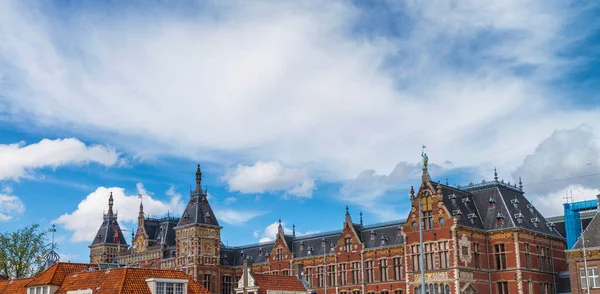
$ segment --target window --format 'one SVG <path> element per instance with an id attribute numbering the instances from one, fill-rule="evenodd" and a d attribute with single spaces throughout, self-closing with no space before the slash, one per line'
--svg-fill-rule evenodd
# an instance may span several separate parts
<path id="1" fill-rule="evenodd" d="M 496 269 L 499 270 L 506 269 L 506 256 L 505 245 L 503 244 L 494 244 L 494 252 L 496 265 Z"/>
<path id="2" fill-rule="evenodd" d="M 497 282 L 497 293 L 500 294 L 508 294 L 509 292 L 508 286 L 508 282 L 504 281 L 506 282 Z"/>
<path id="3" fill-rule="evenodd" d="M 276 260 L 278 261 L 282 261 L 283 259 L 283 255 L 282 248 L 277 248 L 276 251 Z"/>
<path id="4" fill-rule="evenodd" d="M 211 274 L 204 274 L 203 285 L 209 292 L 212 290 L 211 287 Z M 166 293 L 169 294 L 171 293 Z"/>
<path id="5" fill-rule="evenodd" d="M 420 270 L 419 251 L 419 245 L 412 245 L 411 248 L 411 252 L 412 270 L 414 271 L 418 271 Z"/>
<path id="6" fill-rule="evenodd" d="M 439 249 L 439 253 L 438 251 L 439 257 L 439 262 L 440 268 L 448 268 L 449 266 L 449 245 L 448 241 L 442 241 L 438 243 Z"/>
<path id="7" fill-rule="evenodd" d="M 360 262 L 352 262 L 351 266 L 352 276 L 352 282 L 353 284 L 357 284 L 360 283 Z"/>
<path id="8" fill-rule="evenodd" d="M 551 250 L 551 249 L 546 247 L 540 246 L 537 247 L 538 253 L 538 266 L 540 270 L 545 271 L 552 271 Z"/>
<path id="9" fill-rule="evenodd" d="M 402 258 L 400 257 L 397 257 L 393 258 L 393 266 L 394 276 L 394 280 L 401 280 L 403 279 L 402 272 Z"/>
<path id="10" fill-rule="evenodd" d="M 434 269 L 434 260 L 433 243 L 427 243 L 429 244 L 424 244 L 424 248 L 425 254 L 424 258 L 425 260 L 425 268 L 426 270 L 430 270 Z"/>
<path id="11" fill-rule="evenodd" d="M 481 268 L 480 263 L 480 246 L 478 243 L 474 243 L 474 265 L 476 269 L 480 269 Z"/>
<path id="12" fill-rule="evenodd" d="M 160 282 L 156 282 L 156 294 L 183 294 L 184 292 L 184 283 L 161 282 Z"/>
<path id="13" fill-rule="evenodd" d="M 388 280 L 388 260 L 386 259 L 383 259 L 379 260 L 380 277 L 380 281 L 384 282 Z"/>
<path id="14" fill-rule="evenodd" d="M 348 266 L 344 263 L 338 265 L 339 275 L 339 285 L 346 285 L 347 283 L 347 275 L 346 266 Z"/>
<path id="15" fill-rule="evenodd" d="M 289 270 L 282 270 L 282 275 L 285 276 L 289 276 Z"/>
<path id="16" fill-rule="evenodd" d="M 304 278 L 308 284 L 309 288 L 311 288 L 313 287 L 312 278 L 313 272 L 313 268 L 306 268 Z"/>
<path id="17" fill-rule="evenodd" d="M 350 252 L 352 248 L 352 238 L 350 237 L 346 237 L 344 241 L 344 249 L 346 252 Z"/>
<path id="18" fill-rule="evenodd" d="M 530 245 L 528 244 L 524 244 L 525 258 L 525 265 L 527 269 L 530 269 L 532 266 L 531 258 Z"/>
<path id="19" fill-rule="evenodd" d="M 318 267 L 317 268 L 317 287 L 322 288 L 320 287 L 324 287 L 324 278 L 325 280 L 324 266 L 320 266 Z"/>
<path id="20" fill-rule="evenodd" d="M 396 290 L 395 289 L 394 294 L 403 294 L 403 290 Z"/>
<path id="21" fill-rule="evenodd" d="M 232 278 L 233 277 L 225 275 L 223 276 L 222 277 L 222 294 L 232 294 L 233 285 Z"/>
<path id="22" fill-rule="evenodd" d="M 331 265 L 327 267 L 328 269 L 328 286 L 332 286 L 331 287 L 335 286 L 335 265 Z"/>
<path id="23" fill-rule="evenodd" d="M 361 293 L 360 290 L 356 290 L 352 291 L 352 294 L 360 294 Z"/>
<path id="24" fill-rule="evenodd" d="M 588 268 L 588 276 L 590 288 L 596 288 L 600 287 L 600 284 L 598 272 L 598 268 Z M 580 277 L 581 281 L 582 289 L 585 289 L 587 285 L 585 278 L 585 272 L 584 268 L 580 268 Z"/>
<path id="25" fill-rule="evenodd" d="M 432 211 L 426 211 L 424 212 L 423 213 L 423 230 L 429 230 L 433 229 L 433 218 Z"/>
<path id="26" fill-rule="evenodd" d="M 370 260 L 365 262 L 366 273 L 366 277 L 367 283 L 373 283 L 374 281 L 374 261 L 372 260 Z"/>

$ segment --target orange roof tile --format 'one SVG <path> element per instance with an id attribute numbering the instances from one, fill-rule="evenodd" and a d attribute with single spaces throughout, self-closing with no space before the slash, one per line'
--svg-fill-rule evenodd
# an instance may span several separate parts
<path id="1" fill-rule="evenodd" d="M 0 281 L 0 294 L 27 294 L 27 290 L 26 286 L 32 279 L 30 278 L 26 278 L 28 279 L 23 279 L 9 280 L 11 281 L 4 280 Z"/>
<path id="2" fill-rule="evenodd" d="M 252 274 L 255 280 L 255 284 L 259 287 L 258 292 L 260 294 L 265 294 L 267 290 L 292 291 L 303 292 L 307 291 L 303 284 L 297 277 L 293 276 L 266 275 L 260 274 Z"/>
<path id="3" fill-rule="evenodd" d="M 53 265 L 49 268 L 37 276 L 33 278 L 31 282 L 27 286 L 53 285 L 60 286 L 64 280 L 65 276 L 80 272 L 89 268 L 92 267 L 96 268 L 96 266 L 88 264 L 74 263 L 64 263 L 60 262 Z"/>
<path id="4" fill-rule="evenodd" d="M 189 276 L 180 271 L 132 268 L 117 268 L 119 269 L 100 270 L 75 274 L 66 276 L 62 284 L 55 294 L 65 294 L 69 291 L 81 289 L 93 289 L 95 294 L 152 294 L 145 280 L 151 278 L 188 279 L 188 294 L 209 294 L 209 292 Z"/>

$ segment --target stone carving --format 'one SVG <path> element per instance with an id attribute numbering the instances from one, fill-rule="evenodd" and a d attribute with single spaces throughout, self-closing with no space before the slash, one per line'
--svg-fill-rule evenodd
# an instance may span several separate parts
<path id="1" fill-rule="evenodd" d="M 472 259 L 471 246 L 470 242 L 465 234 L 463 234 L 461 238 L 458 242 L 459 246 L 459 254 L 460 260 L 466 264 L 471 262 Z"/>
<path id="2" fill-rule="evenodd" d="M 473 272 L 460 271 L 459 276 L 461 280 L 472 280 L 474 279 Z"/>
<path id="3" fill-rule="evenodd" d="M 425 273 L 425 281 L 428 282 L 446 280 L 448 280 L 449 274 L 448 276 L 448 272 L 443 271 L 445 272 L 433 272 Z M 414 282 L 421 282 L 421 274 L 417 273 L 418 274 L 414 274 Z"/>

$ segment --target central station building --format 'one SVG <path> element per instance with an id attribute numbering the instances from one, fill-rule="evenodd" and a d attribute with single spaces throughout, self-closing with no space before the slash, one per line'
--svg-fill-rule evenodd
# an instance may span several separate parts
<path id="1" fill-rule="evenodd" d="M 567 270 L 564 238 L 557 232 L 553 223 L 547 221 L 524 195 L 520 179 L 519 186 L 499 180 L 496 172 L 492 181 L 453 187 L 430 179 L 425 159 L 420 184 L 416 190 L 411 186 L 409 198 L 412 207 L 405 220 L 369 225 L 362 224 L 362 213 L 358 222 L 353 221 L 347 207 L 338 231 L 304 236 L 285 234 L 280 222 L 276 241 L 242 246 L 225 246 L 220 239 L 221 227 L 207 199 L 207 192 L 201 188 L 202 174 L 199 165 L 196 174 L 196 188 L 191 191 L 188 204 L 180 218 L 147 218 L 140 204 L 137 230 L 130 246 L 126 242 L 114 212 L 112 194 L 109 199 L 109 209 L 90 247 L 90 263 L 116 263 L 132 267 L 181 270 L 190 275 L 212 293 L 234 294 L 243 270 L 244 261 L 251 260 L 253 273 L 274 275 L 297 276 L 313 294 L 406 294 L 419 293 L 424 278 L 427 293 L 435 294 L 466 293 L 511 293 L 520 294 L 555 293 L 559 272 Z M 421 274 L 420 253 L 423 253 L 425 275 Z M 423 252 L 420 245 L 420 225 L 423 229 Z"/>

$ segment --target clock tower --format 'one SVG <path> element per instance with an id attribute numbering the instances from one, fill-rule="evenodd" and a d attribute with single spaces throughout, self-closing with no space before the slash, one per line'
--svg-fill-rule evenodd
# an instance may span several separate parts
<path id="1" fill-rule="evenodd" d="M 177 225 L 174 229 L 176 233 L 176 243 L 177 251 L 176 255 L 177 263 L 177 267 L 192 276 L 196 281 L 200 282 L 212 293 L 219 293 L 220 282 L 218 279 L 220 272 L 219 264 L 220 258 L 220 232 L 221 228 L 208 201 L 208 196 L 207 191 L 201 188 L 202 173 L 199 164 L 196 173 L 196 186 L 195 190 L 190 191 L 190 199 Z"/>

